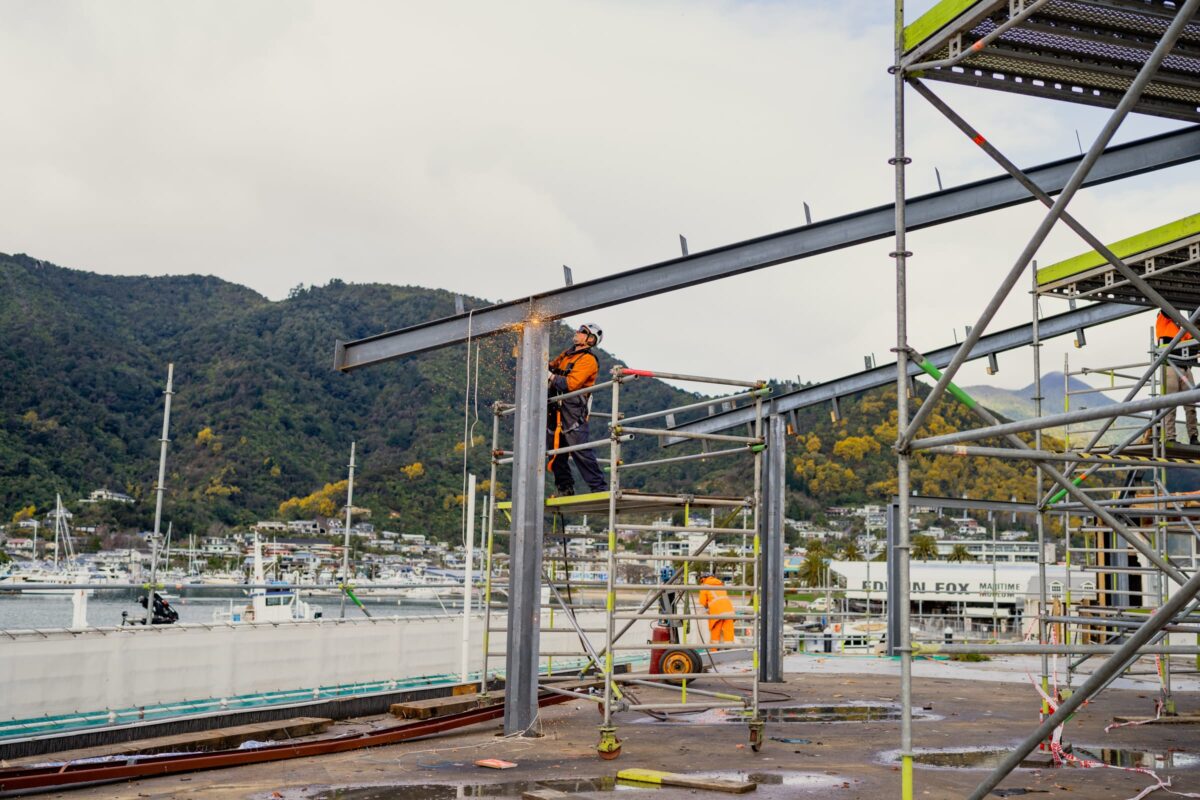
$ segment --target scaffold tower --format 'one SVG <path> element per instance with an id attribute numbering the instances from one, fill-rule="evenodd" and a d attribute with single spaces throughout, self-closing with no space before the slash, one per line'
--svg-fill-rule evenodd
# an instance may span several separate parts
<path id="1" fill-rule="evenodd" d="M 933 648 L 912 642 L 909 630 L 909 503 L 912 461 L 928 454 L 950 453 L 967 457 L 1024 459 L 1035 465 L 1039 545 L 1045 544 L 1049 518 L 1062 524 L 1067 564 L 1091 577 L 1076 594 L 1069 576 L 1061 591 L 1047 592 L 1045 549 L 1039 558 L 1040 598 L 1035 643 L 1023 645 L 949 645 L 941 652 L 1020 652 L 1041 654 L 1042 721 L 969 795 L 983 799 L 1036 747 L 1048 745 L 1057 761 L 1074 758 L 1060 747 L 1062 726 L 1081 705 L 1145 656 L 1153 656 L 1163 677 L 1162 708 L 1171 713 L 1170 656 L 1197 654 L 1197 647 L 1160 644 L 1171 630 L 1191 630 L 1200 582 L 1191 541 L 1187 558 L 1172 536 L 1196 537 L 1188 498 L 1169 488 L 1167 475 L 1199 465 L 1200 449 L 1172 444 L 1175 408 L 1200 401 L 1187 375 L 1176 374 L 1178 391 L 1163 393 L 1164 380 L 1177 366 L 1172 356 L 1187 335 L 1198 340 L 1200 228 L 1192 216 L 1107 245 L 1066 210 L 1082 186 L 1100 176 L 1090 175 L 1123 120 L 1132 112 L 1200 122 L 1200 26 L 1194 19 L 1200 0 L 944 0 L 906 26 L 902 0 L 895 3 L 894 84 L 895 263 L 897 308 L 898 524 L 892 555 L 899 597 L 892 608 L 901 664 L 901 797 L 913 798 L 912 656 Z M 907 248 L 905 93 L 908 87 L 925 99 L 1048 210 L 1027 240 L 1015 240 L 1016 259 L 943 370 L 931 366 L 908 341 Z M 1039 297 L 1155 308 L 1179 329 L 1173 340 L 1162 344 L 1152 338 L 1148 360 L 1091 369 L 1108 376 L 1121 401 L 1043 415 L 1039 346 Z M 975 128 L 926 84 L 939 81 L 1106 108 L 1113 111 L 1055 196 L 1006 157 L 989 136 Z M 953 383 L 959 369 L 972 355 L 1001 305 L 1024 278 L 1032 288 L 1033 354 L 1038 417 L 1013 423 L 999 420 Z M 970 408 L 982 425 L 967 431 L 921 438 L 922 427 L 938 401 L 946 394 Z M 1052 228 L 1061 222 L 1090 249 L 1078 257 L 1038 270 L 1033 260 Z M 1106 656 L 1071 693 L 1050 694 L 1048 656 L 1067 655 L 1071 672 L 1087 659 Z M 931 393 L 910 416 L 909 365 L 915 365 L 937 381 Z M 1076 448 L 1061 447 L 1042 431 L 1100 422 L 1077 439 Z M 977 447 L 980 439 L 1001 439 L 1005 447 Z"/>
<path id="2" fill-rule="evenodd" d="M 602 715 L 597 751 L 602 758 L 616 758 L 622 750 L 613 715 L 629 711 L 655 715 L 722 709 L 745 720 L 753 750 L 762 748 L 764 723 L 759 711 L 759 683 L 781 678 L 782 603 L 770 614 L 761 602 L 764 584 L 777 577 L 772 596 L 782 601 L 782 525 L 771 526 L 770 546 L 763 547 L 764 464 L 782 479 L 783 419 L 769 424 L 762 411 L 770 390 L 764 381 L 717 378 L 617 367 L 607 381 L 548 399 L 548 403 L 608 391 L 609 412 L 592 411 L 592 417 L 605 420 L 605 435 L 595 441 L 545 450 L 549 457 L 587 448 L 601 450 L 611 486 L 605 491 L 546 498 L 540 510 L 551 522 L 536 544 L 518 533 L 516 502 L 497 502 L 489 516 L 485 569 L 485 630 L 480 691 L 486 694 L 494 676 L 532 673 L 537 681 L 531 692 L 548 691 L 596 702 Z M 689 461 L 737 461 L 749 461 L 748 481 L 741 495 L 711 495 L 684 486 L 658 491 L 625 489 L 623 478 L 630 470 Z M 742 433 L 686 433 L 681 436 L 702 446 L 698 452 L 631 461 L 623 448 L 634 438 L 681 435 L 661 425 L 679 415 L 721 405 L 753 409 L 751 429 Z M 645 378 L 738 389 L 735 393 L 634 415 L 622 410 L 621 387 Z M 493 410 L 492 487 L 518 455 L 503 446 L 502 420 L 521 417 L 521 404 L 497 403 Z M 721 588 L 733 601 L 733 611 L 711 615 L 695 597 L 713 588 L 695 579 L 704 571 L 727 576 Z M 734 641 L 710 641 L 703 624 L 716 620 L 733 621 Z M 506 706 L 506 729 L 518 733 L 534 725 L 510 699 Z M 751 660 L 750 671 L 721 671 L 720 664 L 732 657 Z M 521 574 L 521 561 L 542 563 L 540 574 Z M 586 524 L 588 516 L 604 520 L 604 533 L 593 533 Z M 703 680 L 719 670 L 722 689 L 715 690 Z M 682 549 L 660 547 L 664 534 L 683 545 Z M 506 648 L 496 649 L 493 634 L 506 636 Z M 557 685 L 565 676 L 577 682 L 573 690 Z M 591 689 L 578 689 L 579 679 L 594 679 Z M 639 699 L 642 690 L 657 690 L 656 698 Z M 520 689 L 505 681 L 509 699 Z M 678 699 L 661 700 L 664 687 Z"/>

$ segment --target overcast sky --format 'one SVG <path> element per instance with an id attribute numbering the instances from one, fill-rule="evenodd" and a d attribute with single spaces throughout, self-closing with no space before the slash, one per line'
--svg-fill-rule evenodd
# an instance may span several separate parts
<path id="1" fill-rule="evenodd" d="M 384 282 L 446 288 L 496 301 L 561 286 L 564 262 L 581 281 L 676 256 L 683 233 L 693 252 L 802 224 L 804 201 L 818 220 L 891 201 L 890 2 L 631 0 L 484 2 L 126 2 L 119 4 L 8 0 L 0 13 L 0 80 L 7 107 L 0 130 L 4 191 L 0 193 L 0 252 L 24 252 L 65 266 L 111 274 L 214 274 L 280 299 L 299 283 Z M 862 369 L 864 353 L 886 362 L 894 345 L 894 281 L 889 242 L 881 242 L 587 315 L 607 331 L 605 345 L 634 366 L 698 373 L 822 380 Z M 975 318 L 1039 220 L 1040 210 L 1027 206 L 911 235 L 911 343 L 926 351 L 949 343 Z M 1108 113 L 1050 101 L 937 85 L 933 87 L 1021 165 L 1077 154 L 1076 130 L 1087 147 Z M 1189 166 L 1083 192 L 1072 212 L 1108 241 L 1195 212 L 1196 166 Z M 934 167 L 948 186 L 998 172 L 976 148 L 910 92 L 911 195 L 936 190 Z M 1072 352 L 1073 366 L 1123 362 L 1140 355 L 1150 317 L 1089 332 L 1089 348 Z M 1084 250 L 1072 233 L 1058 229 L 1037 256 L 1043 265 Z M 1026 356 L 1008 356 L 993 381 L 1016 387 L 1032 379 Z M 1176 122 L 1134 117 L 1118 133 L 1119 142 L 1176 127 Z M 995 328 L 1028 321 L 1029 296 L 1021 291 L 1005 305 Z M 1045 348 L 1047 369 L 1060 368 L 1066 342 Z M 983 382 L 982 368 L 971 367 L 962 382 Z M 910 18 L 933 3 L 909 3 Z"/>

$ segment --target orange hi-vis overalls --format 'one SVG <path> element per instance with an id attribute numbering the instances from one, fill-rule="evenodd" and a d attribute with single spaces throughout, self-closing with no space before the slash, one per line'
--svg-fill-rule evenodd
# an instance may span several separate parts
<path id="1" fill-rule="evenodd" d="M 723 588 L 703 589 L 699 594 L 698 603 L 706 609 L 710 616 L 734 614 L 734 608 L 732 602 Z M 734 642 L 734 619 L 710 619 L 708 623 L 710 634 L 710 642 Z M 724 583 L 718 578 L 714 576 L 708 576 L 701 581 L 701 585 L 712 587 L 723 587 Z"/>
<path id="2" fill-rule="evenodd" d="M 1195 387 L 1191 367 L 1197 362 L 1194 345 L 1180 349 L 1174 349 L 1163 369 L 1163 394 L 1170 394 L 1189 390 Z M 1156 337 L 1160 346 L 1168 344 L 1180 331 L 1180 327 L 1164 313 L 1160 311 L 1157 316 L 1155 326 Z M 1184 405 L 1185 424 L 1189 444 L 1200 444 L 1200 428 L 1197 424 L 1197 413 L 1195 405 Z M 1177 421 L 1173 410 L 1166 421 L 1165 437 L 1168 442 L 1177 441 Z M 1185 332 L 1180 342 L 1193 341 L 1191 334 Z"/>

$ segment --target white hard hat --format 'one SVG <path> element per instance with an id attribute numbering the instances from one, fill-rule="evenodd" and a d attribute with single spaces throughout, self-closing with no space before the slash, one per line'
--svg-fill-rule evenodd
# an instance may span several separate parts
<path id="1" fill-rule="evenodd" d="M 595 344 L 599 344 L 603 338 L 603 332 L 599 326 L 593 323 L 584 323 L 578 329 L 578 331 L 583 332 L 595 338 Z"/>

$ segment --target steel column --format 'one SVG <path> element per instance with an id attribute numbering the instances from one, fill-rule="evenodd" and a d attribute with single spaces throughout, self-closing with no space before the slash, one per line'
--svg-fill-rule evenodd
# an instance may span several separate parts
<path id="1" fill-rule="evenodd" d="M 546 376 L 549 331 L 547 326 L 528 320 L 522 327 L 516 380 L 512 518 L 510 545 L 510 574 L 506 640 L 506 663 L 504 731 L 506 735 L 531 733 L 536 719 L 538 704 L 540 601 L 543 547 L 547 397 Z"/>
<path id="2" fill-rule="evenodd" d="M 786 500 L 786 435 L 784 419 L 780 416 L 771 416 L 767 427 L 766 479 L 763 484 L 763 555 L 761 560 L 763 596 L 760 614 L 759 665 L 759 681 L 775 683 L 783 682 L 783 659 L 782 650 L 784 602 L 785 597 L 783 553 L 785 548 L 784 523 Z"/>
<path id="3" fill-rule="evenodd" d="M 896 576 L 898 560 L 895 556 L 895 547 L 898 540 L 899 524 L 899 512 L 898 501 L 893 499 L 888 508 L 886 535 L 887 539 L 887 557 L 886 566 L 887 584 L 886 591 L 887 613 L 887 629 L 886 656 L 891 657 L 896 656 L 900 634 L 899 615 L 893 611 L 898 607 L 899 582 Z"/>

